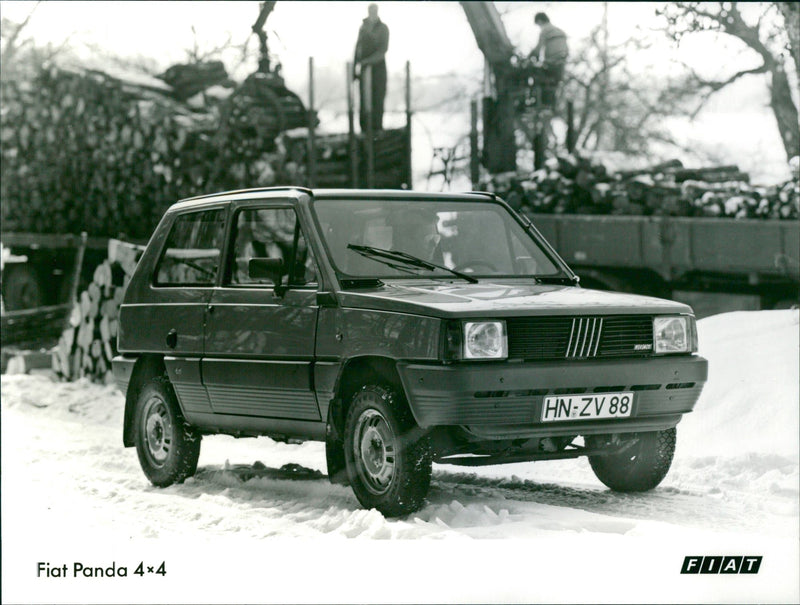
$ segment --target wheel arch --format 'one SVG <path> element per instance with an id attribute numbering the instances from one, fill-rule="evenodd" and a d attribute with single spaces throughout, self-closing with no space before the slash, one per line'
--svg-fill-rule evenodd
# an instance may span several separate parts
<path id="1" fill-rule="evenodd" d="M 397 360 L 391 358 L 378 356 L 362 356 L 349 359 L 342 367 L 335 386 L 335 395 L 328 410 L 328 422 L 339 438 L 343 433 L 344 425 L 351 397 L 360 386 L 368 382 L 388 383 L 398 388 L 405 395 L 399 373 L 397 369 Z M 407 398 L 403 398 L 407 405 Z"/>
<path id="2" fill-rule="evenodd" d="M 166 367 L 162 356 L 153 354 L 145 354 L 138 358 L 133 369 L 130 382 L 127 389 L 125 405 L 123 431 L 123 443 L 126 448 L 135 446 L 134 437 L 134 418 L 136 405 L 139 393 L 142 387 L 150 378 L 166 374 Z"/>

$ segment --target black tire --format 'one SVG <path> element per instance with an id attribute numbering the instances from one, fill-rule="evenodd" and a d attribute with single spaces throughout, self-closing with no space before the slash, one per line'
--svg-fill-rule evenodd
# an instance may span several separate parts
<path id="1" fill-rule="evenodd" d="M 28 309 L 39 307 L 45 305 L 43 289 L 36 271 L 28 265 L 19 265 L 6 268 L 4 272 L 2 293 L 5 309 L 9 311 Z"/>
<path id="2" fill-rule="evenodd" d="M 196 472 L 200 452 L 201 436 L 188 425 L 184 419 L 172 387 L 166 375 L 150 379 L 141 389 L 138 394 L 134 420 L 134 439 L 140 464 L 145 474 L 154 486 L 163 487 L 182 482 Z"/>
<path id="3" fill-rule="evenodd" d="M 349 406 L 345 427 L 344 451 L 348 477 L 353 490 L 360 503 L 367 509 L 375 508 L 387 517 L 401 516 L 419 510 L 423 505 L 430 486 L 432 458 L 428 441 L 411 416 L 401 390 L 393 386 L 369 384 L 356 391 Z"/>
<path id="4" fill-rule="evenodd" d="M 664 479 L 671 465 L 676 445 L 676 427 L 665 430 L 638 434 L 639 439 L 637 443 L 617 454 L 589 456 L 590 465 L 599 480 L 614 491 L 625 492 L 641 492 L 653 489 Z"/>

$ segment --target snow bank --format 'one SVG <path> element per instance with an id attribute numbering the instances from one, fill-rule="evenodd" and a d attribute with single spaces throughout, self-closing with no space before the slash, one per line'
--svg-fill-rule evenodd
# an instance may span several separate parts
<path id="1" fill-rule="evenodd" d="M 800 391 L 800 347 L 798 340 L 800 325 L 798 310 L 724 313 L 698 321 L 700 353 L 710 361 L 708 382 L 694 412 L 686 416 L 679 426 L 681 451 L 686 454 L 701 456 L 723 454 L 730 455 L 752 453 L 797 456 L 800 445 L 799 427 Z"/>

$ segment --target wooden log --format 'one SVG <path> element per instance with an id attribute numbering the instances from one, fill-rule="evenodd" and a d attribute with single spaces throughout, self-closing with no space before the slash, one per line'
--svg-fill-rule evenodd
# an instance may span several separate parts
<path id="1" fill-rule="evenodd" d="M 70 379 L 74 380 L 82 376 L 81 370 L 82 366 L 82 356 L 83 352 L 79 347 L 73 354 L 71 360 L 71 364 Z"/>
<path id="2" fill-rule="evenodd" d="M 63 367 L 61 361 L 62 359 L 57 350 L 52 352 L 52 364 L 51 368 L 57 377 L 63 377 L 64 373 Z"/>
<path id="3" fill-rule="evenodd" d="M 58 358 L 59 373 L 62 378 L 69 380 L 71 377 L 71 366 L 70 362 L 71 356 L 59 347 L 54 354 L 54 358 Z"/>
<path id="4" fill-rule="evenodd" d="M 87 293 L 92 304 L 93 303 L 99 303 L 101 296 L 101 291 L 100 287 L 97 282 L 93 281 L 89 285 L 87 289 Z M 92 316 L 96 315 L 96 311 L 93 315 Z"/>
<path id="5" fill-rule="evenodd" d="M 91 305 L 91 300 L 88 291 L 82 291 L 80 298 L 80 314 L 81 318 L 89 317 L 90 313 Z"/>
<path id="6" fill-rule="evenodd" d="M 118 308 L 122 303 L 125 293 L 125 288 L 119 285 L 114 291 L 113 297 L 114 305 Z"/>
<path id="7" fill-rule="evenodd" d="M 78 347 L 87 352 L 94 337 L 94 332 L 95 324 L 93 318 L 89 318 L 83 322 L 78 330 L 77 339 L 76 339 Z"/>
<path id="8" fill-rule="evenodd" d="M 66 354 L 68 354 L 72 351 L 75 340 L 76 329 L 71 327 L 63 331 L 60 339 L 60 343 L 63 343 L 64 349 Z"/>
<path id="9" fill-rule="evenodd" d="M 100 334 L 102 341 L 108 342 L 111 338 L 110 331 L 110 322 L 108 316 L 103 315 L 101 319 L 99 324 Z"/>
<path id="10" fill-rule="evenodd" d="M 112 297 L 108 297 L 103 300 L 100 306 L 100 315 L 108 320 L 114 319 L 116 317 L 117 309 L 113 299 L 113 291 L 112 293 Z"/>
<path id="11" fill-rule="evenodd" d="M 96 286 L 101 287 L 110 283 L 110 267 L 108 261 L 104 261 L 99 265 L 97 266 L 94 272 L 93 277 L 93 284 L 96 284 Z M 106 269 L 108 269 L 108 275 L 106 275 Z"/>

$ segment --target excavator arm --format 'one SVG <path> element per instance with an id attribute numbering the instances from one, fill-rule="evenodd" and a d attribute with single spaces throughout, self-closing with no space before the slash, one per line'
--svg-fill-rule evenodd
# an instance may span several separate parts
<path id="1" fill-rule="evenodd" d="M 271 70 L 265 25 L 268 17 L 275 7 L 277 1 L 265 1 L 261 3 L 259 15 L 252 27 L 252 31 L 255 33 L 259 40 L 259 70 L 263 73 L 269 73 Z"/>
<path id="2" fill-rule="evenodd" d="M 479 48 L 494 72 L 509 70 L 511 57 L 515 54 L 515 48 L 509 39 L 497 9 L 493 2 L 475 1 L 462 1 L 460 4 L 465 13 Z"/>

